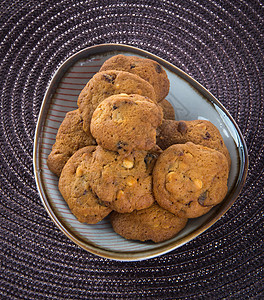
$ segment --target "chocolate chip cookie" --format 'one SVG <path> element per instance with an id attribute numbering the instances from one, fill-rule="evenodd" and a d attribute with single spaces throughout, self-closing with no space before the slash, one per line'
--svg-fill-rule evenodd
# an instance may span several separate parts
<path id="1" fill-rule="evenodd" d="M 152 205 L 154 201 L 154 198 L 152 192 L 152 172 L 156 159 L 160 153 L 160 149 L 154 149 L 151 151 L 133 151 L 127 156 L 121 155 L 116 152 L 103 149 L 101 146 L 97 146 L 97 148 L 93 155 L 92 167 L 91 172 L 92 177 L 91 186 L 93 191 L 101 200 L 105 205 L 118 212 L 123 213 L 146 208 Z"/>
<path id="2" fill-rule="evenodd" d="M 79 149 L 83 147 L 96 144 L 95 140 L 91 135 L 90 131 L 84 132 L 83 127 L 83 121 L 80 114 L 79 109 L 72 111 L 68 112 L 65 117 L 59 128 L 56 136 L 56 140 L 49 155 L 47 160 L 47 164 L 50 170 L 58 176 L 60 176 L 61 171 L 65 164 L 72 155 Z"/>
<path id="3" fill-rule="evenodd" d="M 217 127 L 213 125 L 210 121 L 204 120 L 180 121 L 167 120 L 163 120 L 162 125 L 158 127 L 157 132 L 157 143 L 163 150 L 174 144 L 182 144 L 187 142 L 191 142 L 195 144 L 199 144 L 217 150 L 225 155 L 228 161 L 229 169 L 231 165 L 231 160 L 230 155 L 221 135 Z"/>
<path id="4" fill-rule="evenodd" d="M 100 70 L 100 71 L 113 70 L 117 70 L 129 72 L 135 74 L 139 76 L 150 83 L 154 88 L 155 92 L 157 96 L 157 102 L 161 101 L 168 95 L 170 84 L 167 74 L 160 64 L 153 60 L 145 58 L 141 58 L 136 56 L 126 56 L 121 54 L 112 57 L 105 61 Z"/>
<path id="5" fill-rule="evenodd" d="M 169 239 L 175 236 L 184 228 L 186 224 L 188 219 L 183 217 L 183 218 L 177 216 L 160 207 L 157 203 L 155 203 L 148 208 L 137 211 L 131 213 L 127 213 L 121 214 L 116 212 L 112 212 L 110 216 L 110 220 L 113 228 L 115 232 L 127 239 L 137 240 L 144 241 L 150 240 L 156 243 L 164 241 Z"/>
<path id="6" fill-rule="evenodd" d="M 81 149 L 76 152 L 68 161 L 62 170 L 61 175 L 59 181 L 59 189 L 63 197 L 67 203 L 69 207 L 72 212 L 80 222 L 84 222 L 90 224 L 94 224 L 99 222 L 111 212 L 111 209 L 102 205 L 99 198 L 92 192 L 90 185 L 90 169 L 92 154 L 95 150 L 96 146 L 89 146 Z"/>
<path id="7" fill-rule="evenodd" d="M 112 95 L 100 103 L 94 112 L 91 121 L 90 130 L 99 145 L 106 149 L 119 152 L 123 151 L 142 150 L 149 150 L 155 146 L 156 142 L 156 128 L 162 123 L 162 109 L 156 104 L 148 98 L 138 95 L 133 94 L 129 95 L 126 94 Z"/>
<path id="8" fill-rule="evenodd" d="M 92 115 L 97 106 L 105 99 L 112 95 L 123 93 L 130 94 L 137 94 L 148 97 L 153 101 L 156 102 L 156 95 L 154 89 L 151 84 L 146 81 L 140 77 L 136 75 L 126 72 L 114 70 L 109 70 L 107 71 L 99 72 L 94 75 L 81 92 L 78 98 L 78 104 L 83 120 L 84 120 L 83 125 L 84 131 L 89 132 Z"/>
<path id="9" fill-rule="evenodd" d="M 161 106 L 161 107 L 163 111 L 163 117 L 164 119 L 175 120 L 175 113 L 174 109 L 172 105 L 168 100 L 164 99 L 158 104 Z"/>
<path id="10" fill-rule="evenodd" d="M 161 207 L 181 217 L 193 218 L 198 217 L 208 212 L 214 206 L 223 200 L 227 192 L 228 164 L 226 157 L 217 150 L 198 145 L 188 142 L 189 143 L 173 145 L 166 149 L 158 158 L 153 171 L 153 189 L 155 198 Z"/>

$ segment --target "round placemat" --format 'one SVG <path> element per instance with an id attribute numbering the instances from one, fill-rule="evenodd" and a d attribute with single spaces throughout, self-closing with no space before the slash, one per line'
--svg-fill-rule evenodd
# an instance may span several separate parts
<path id="1" fill-rule="evenodd" d="M 197 0 L 177 1 L 95 1 L 63 0 L 45 1 L 7 0 L 0 3 L 0 90 L 1 94 L 0 101 L 0 252 L 0 295 L 2 299 L 218 299 L 254 299 L 263 296 L 263 173 L 264 83 L 263 52 L 264 13 L 263 2 L 255 0 L 230 1 Z M 121 262 L 100 258 L 83 250 L 62 234 L 49 217 L 42 204 L 36 186 L 33 171 L 33 150 L 34 134 L 40 108 L 45 92 L 56 70 L 69 56 L 86 47 L 103 43 L 114 43 L 127 44 L 146 50 L 167 60 L 186 72 L 212 92 L 231 113 L 244 135 L 249 151 L 249 169 L 246 184 L 236 202 L 221 219 L 208 230 L 187 244 L 165 255 L 148 260 L 135 262 Z"/>

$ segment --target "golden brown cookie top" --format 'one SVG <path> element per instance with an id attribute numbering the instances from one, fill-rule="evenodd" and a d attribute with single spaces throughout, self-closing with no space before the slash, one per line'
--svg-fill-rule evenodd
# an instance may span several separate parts
<path id="1" fill-rule="evenodd" d="M 218 129 L 218 128 L 209 121 L 205 120 L 178 121 L 172 120 L 163 120 L 162 124 L 158 127 L 157 132 L 157 143 L 163 150 L 174 144 L 182 144 L 187 142 L 191 142 L 195 144 L 199 144 L 217 150 L 225 155 L 228 161 L 229 169 L 231 165 L 231 159 L 228 150 Z"/>
<path id="2" fill-rule="evenodd" d="M 210 148 L 188 142 L 189 143 L 173 145 L 166 149 L 159 157 L 153 171 L 153 188 L 156 201 L 164 208 L 175 214 L 189 218 L 197 217 L 209 211 L 214 206 L 223 200 L 227 192 L 228 166 L 226 157 L 220 152 Z"/>
<path id="3" fill-rule="evenodd" d="M 85 131 L 89 131 L 90 124 L 91 118 L 93 113 L 96 108 L 103 100 L 112 95 L 123 93 L 130 94 L 137 94 L 148 97 L 153 101 L 156 102 L 156 95 L 154 89 L 151 84 L 146 81 L 140 77 L 136 75 L 126 72 L 114 70 L 110 70 L 97 73 L 93 76 L 81 92 L 78 98 L 78 104 L 82 117 L 84 121 L 83 127 Z"/>
<path id="4" fill-rule="evenodd" d="M 162 208 L 156 203 L 148 208 L 127 213 L 121 214 L 116 212 L 112 212 L 110 216 L 110 220 L 112 225 L 115 232 L 127 239 L 130 239 L 144 241 L 150 240 L 156 243 L 164 241 L 169 239 L 173 237 L 179 233 L 185 226 L 187 222 L 188 218 L 181 218 L 173 214 Z"/>
<path id="5" fill-rule="evenodd" d="M 154 149 L 151 151 L 132 151 L 128 156 L 121 155 L 116 152 L 103 149 L 101 146 L 97 146 L 96 150 L 93 155 L 93 160 L 91 172 L 92 176 L 91 186 L 94 193 L 108 206 L 121 213 L 130 212 L 148 207 L 155 201 L 152 194 L 152 171 L 156 160 L 161 150 Z"/>
<path id="6" fill-rule="evenodd" d="M 81 149 L 76 152 L 68 161 L 62 170 L 61 175 L 59 181 L 59 189 L 64 199 L 67 203 L 70 209 L 80 222 L 85 222 L 89 224 L 93 224 L 99 222 L 111 212 L 111 209 L 100 204 L 100 200 L 92 191 L 90 185 L 90 170 L 92 155 L 96 148 L 95 146 L 89 146 Z"/>
<path id="7" fill-rule="evenodd" d="M 79 149 L 83 147 L 96 144 L 95 140 L 91 135 L 90 131 L 84 132 L 83 127 L 83 122 L 79 110 L 71 111 L 67 113 L 59 128 L 56 136 L 56 140 L 48 157 L 47 164 L 50 170 L 58 176 L 60 176 L 61 171 L 65 164 L 72 155 Z"/>
<path id="8" fill-rule="evenodd" d="M 155 146 L 156 142 L 156 129 L 161 123 L 163 114 L 159 106 L 149 99 L 139 95 L 134 95 L 121 94 L 111 96 L 100 103 L 93 113 L 90 129 L 98 144 L 106 149 L 119 152 L 137 150 L 149 150 Z"/>
<path id="9" fill-rule="evenodd" d="M 162 100 L 167 96 L 169 92 L 170 84 L 167 74 L 160 64 L 153 60 L 145 58 L 141 58 L 136 56 L 127 56 L 120 54 L 108 59 L 101 67 L 100 71 L 111 70 L 117 70 L 129 72 L 135 74 L 139 76 L 151 84 L 154 88 L 155 92 L 157 96 L 157 100 L 158 102 Z"/>

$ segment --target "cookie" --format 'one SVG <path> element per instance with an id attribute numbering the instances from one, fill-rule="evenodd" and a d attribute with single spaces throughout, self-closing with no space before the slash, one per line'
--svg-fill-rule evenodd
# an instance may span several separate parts
<path id="1" fill-rule="evenodd" d="M 110 70 L 97 73 L 94 75 L 81 92 L 78 98 L 78 104 L 83 120 L 84 120 L 83 127 L 86 132 L 89 132 L 91 118 L 94 111 L 99 104 L 105 99 L 112 95 L 123 93 L 130 94 L 137 94 L 148 97 L 153 101 L 156 102 L 156 95 L 154 89 L 151 84 L 150 84 L 139 76 L 126 72 L 114 70 Z"/>
<path id="2" fill-rule="evenodd" d="M 103 149 L 101 146 L 97 146 L 97 148 L 93 155 L 92 169 L 91 171 L 92 177 L 91 186 L 93 191 L 101 200 L 105 205 L 118 212 L 124 213 L 146 208 L 152 205 L 154 201 L 152 190 L 152 171 L 156 160 L 160 152 L 159 150 L 154 149 L 151 151 L 134 151 L 127 156 L 120 155 L 116 152 Z"/>
<path id="3" fill-rule="evenodd" d="M 136 56 L 126 56 L 121 54 L 112 57 L 105 61 L 99 71 L 113 70 L 117 70 L 129 72 L 135 74 L 139 76 L 150 83 L 154 88 L 155 92 L 157 96 L 157 100 L 158 102 L 164 99 L 168 95 L 170 84 L 167 74 L 160 64 L 153 60 L 145 58 L 141 58 Z"/>
<path id="4" fill-rule="evenodd" d="M 163 114 L 160 107 L 148 98 L 138 95 L 119 94 L 111 96 L 101 102 L 94 112 L 91 121 L 90 129 L 98 144 L 107 150 L 117 151 L 148 150 L 154 147 L 156 143 L 156 129 L 161 123 Z"/>
<path id="5" fill-rule="evenodd" d="M 223 200 L 227 192 L 228 164 L 226 157 L 217 150 L 198 145 L 188 142 L 189 143 L 173 145 L 166 149 L 158 158 L 153 171 L 153 189 L 155 198 L 161 207 L 181 217 L 193 218 L 198 217 L 208 212 L 214 206 Z"/>
<path id="6" fill-rule="evenodd" d="M 164 119 L 175 120 L 175 113 L 174 109 L 172 105 L 168 100 L 164 99 L 158 104 L 161 106 L 161 107 L 163 111 L 163 117 Z"/>
<path id="7" fill-rule="evenodd" d="M 99 199 L 92 191 L 90 185 L 90 169 L 92 154 L 95 150 L 96 146 L 89 146 L 81 149 L 76 152 L 68 161 L 65 165 L 61 173 L 59 181 L 59 189 L 64 199 L 67 203 L 69 207 L 72 212 L 80 222 L 84 222 L 90 224 L 94 224 L 99 222 L 111 212 L 111 209 L 102 205 Z"/>
<path id="8" fill-rule="evenodd" d="M 225 155 L 228 161 L 229 169 L 231 165 L 231 160 L 230 155 L 221 135 L 217 127 L 213 125 L 210 121 L 202 120 L 183 121 L 163 120 L 162 125 L 158 127 L 157 132 L 157 144 L 163 150 L 169 147 L 174 144 L 182 144 L 187 142 L 191 142 L 195 144 L 199 144 L 217 150 Z"/>
<path id="9" fill-rule="evenodd" d="M 126 213 L 122 214 L 115 212 L 110 213 L 110 221 L 115 232 L 127 239 L 137 240 L 144 241 L 150 240 L 157 243 L 167 240 L 177 235 L 185 226 L 187 222 L 188 218 L 181 218 L 173 214 L 162 208 L 155 202 L 151 207 L 130 213 Z"/>
<path id="10" fill-rule="evenodd" d="M 65 117 L 59 128 L 56 136 L 56 140 L 49 155 L 47 160 L 47 164 L 50 170 L 55 174 L 59 176 L 65 164 L 72 155 L 79 149 L 83 147 L 96 144 L 96 142 L 89 131 L 84 132 L 83 127 L 83 122 L 78 109 L 73 111 L 68 112 Z"/>

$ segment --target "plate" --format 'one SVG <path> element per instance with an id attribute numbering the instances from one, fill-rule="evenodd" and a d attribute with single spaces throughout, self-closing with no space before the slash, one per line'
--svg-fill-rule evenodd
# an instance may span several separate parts
<path id="1" fill-rule="evenodd" d="M 181 246 L 199 235 L 211 226 L 227 211 L 237 198 L 245 182 L 248 166 L 248 157 L 246 144 L 237 125 L 231 116 L 221 103 L 208 91 L 201 85 L 181 70 L 168 62 L 146 51 L 130 46 L 118 44 L 103 44 L 84 49 L 71 56 L 61 65 L 53 77 L 45 94 L 40 111 L 35 133 L 33 157 L 36 184 L 43 204 L 49 215 L 62 232 L 78 245 L 88 251 L 101 257 L 124 261 L 133 261 L 147 259 L 169 252 Z M 162 243 L 143 242 L 126 240 L 114 232 L 107 217 L 96 225 L 80 223 L 71 212 L 62 197 L 58 189 L 58 179 L 48 168 L 46 162 L 56 137 L 57 131 L 67 112 L 77 108 L 77 98 L 82 89 L 108 58 L 116 54 L 134 55 L 155 60 L 162 65 L 167 72 L 171 87 L 167 99 L 174 107 L 176 120 L 188 120 L 201 119 L 211 121 L 219 130 L 230 153 L 232 163 L 228 183 L 228 193 L 223 201 L 204 216 L 189 220 L 186 227 L 175 237 Z"/>

